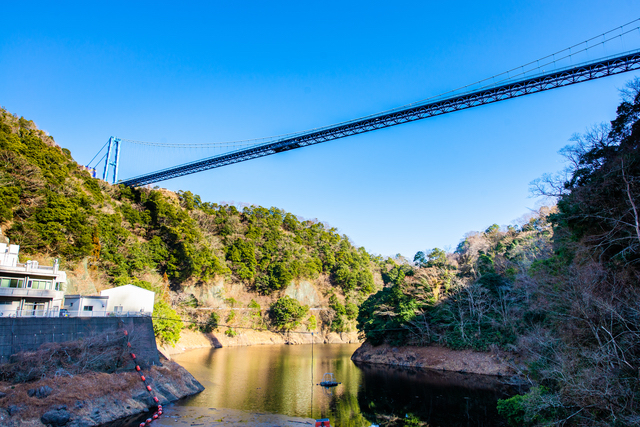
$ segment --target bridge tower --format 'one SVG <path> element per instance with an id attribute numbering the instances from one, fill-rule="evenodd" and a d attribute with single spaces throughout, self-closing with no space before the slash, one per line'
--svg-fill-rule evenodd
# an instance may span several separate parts
<path id="1" fill-rule="evenodd" d="M 109 167 L 113 165 L 113 177 L 112 184 L 116 184 L 118 180 L 118 167 L 119 163 L 120 147 L 121 139 L 111 136 L 108 143 L 108 149 L 107 154 L 105 159 L 105 163 L 103 175 L 102 179 L 108 182 Z M 112 151 L 115 151 L 114 156 L 115 157 L 114 161 L 111 161 Z"/>

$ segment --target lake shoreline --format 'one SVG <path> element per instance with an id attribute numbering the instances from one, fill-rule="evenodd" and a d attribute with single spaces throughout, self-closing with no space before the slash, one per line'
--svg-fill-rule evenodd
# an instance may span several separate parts
<path id="1" fill-rule="evenodd" d="M 173 346 L 167 345 L 163 346 L 157 345 L 160 352 L 168 358 L 192 349 L 266 345 L 291 345 L 312 344 L 311 332 L 298 333 L 300 332 L 279 333 L 268 331 L 261 331 L 236 329 L 237 335 L 231 337 L 222 332 L 205 333 L 188 330 L 183 330 L 179 341 Z M 356 332 L 337 333 L 313 332 L 313 344 L 356 344 L 361 343 Z"/>
<path id="2" fill-rule="evenodd" d="M 470 350 L 455 350 L 439 346 L 428 346 L 424 347 L 412 346 L 392 346 L 385 344 L 374 346 L 366 341 L 355 351 L 351 358 L 354 362 L 395 366 L 419 368 L 455 372 L 497 376 L 512 376 L 517 373 L 504 354 L 496 354 L 488 352 L 481 352 Z"/>

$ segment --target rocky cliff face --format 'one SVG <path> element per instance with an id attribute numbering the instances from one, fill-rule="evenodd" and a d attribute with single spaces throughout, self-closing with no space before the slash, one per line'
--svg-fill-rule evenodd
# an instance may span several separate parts
<path id="1" fill-rule="evenodd" d="M 128 416 L 147 412 L 155 403 L 141 381 L 138 372 L 129 371 L 110 374 L 93 372 L 81 375 L 46 378 L 32 383 L 16 384 L 0 383 L 0 425 L 8 427 L 23 426 L 27 427 L 48 424 L 53 426 L 82 427 L 96 426 Z M 160 365 L 153 366 L 146 371 L 147 382 L 151 384 L 154 394 L 163 405 L 204 390 L 203 386 L 183 368 L 174 362 L 163 359 Z"/>

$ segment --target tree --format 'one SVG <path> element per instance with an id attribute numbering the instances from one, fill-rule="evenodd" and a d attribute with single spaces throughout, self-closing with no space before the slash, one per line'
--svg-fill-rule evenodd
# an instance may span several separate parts
<path id="1" fill-rule="evenodd" d="M 170 344 L 174 347 L 176 342 L 180 339 L 180 332 L 183 327 L 183 322 L 174 309 L 173 309 L 164 301 L 160 300 L 154 305 L 153 324 L 155 335 L 161 342 L 163 344 Z"/>
<path id="2" fill-rule="evenodd" d="M 565 148 L 562 152 L 569 164 L 564 176 L 534 182 L 534 193 L 557 196 L 559 213 L 551 217 L 554 224 L 569 231 L 571 239 L 581 242 L 592 249 L 597 257 L 604 261 L 609 260 L 626 264 L 637 264 L 640 260 L 640 221 L 637 202 L 640 198 L 640 156 L 638 152 L 640 141 L 640 79 L 636 79 L 628 85 L 623 101 L 617 111 L 617 117 L 610 125 L 597 127 L 587 134 L 573 138 L 575 144 Z M 563 179 L 562 191 L 553 193 L 561 186 L 557 183 Z"/>
<path id="3" fill-rule="evenodd" d="M 417 252 L 415 256 L 413 261 L 420 267 L 440 267 L 445 265 L 448 263 L 446 253 L 443 249 L 435 248 L 425 253 L 421 251 Z"/>
<path id="4" fill-rule="evenodd" d="M 285 295 L 284 297 L 280 298 L 274 303 L 271 306 L 271 315 L 275 326 L 281 329 L 290 330 L 294 328 L 299 324 L 301 319 L 308 313 L 308 306 L 303 306 L 295 299 Z"/>

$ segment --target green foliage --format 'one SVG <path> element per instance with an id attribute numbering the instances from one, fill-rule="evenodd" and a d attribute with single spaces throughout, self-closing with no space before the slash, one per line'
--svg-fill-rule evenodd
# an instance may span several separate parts
<path id="1" fill-rule="evenodd" d="M 345 306 L 345 313 L 346 315 L 349 320 L 355 320 L 359 314 L 359 310 L 357 305 L 351 302 L 348 302 Z"/>
<path id="2" fill-rule="evenodd" d="M 230 298 L 226 298 L 224 301 L 227 305 L 233 308 L 239 305 L 239 303 L 235 298 L 231 297 Z"/>
<path id="3" fill-rule="evenodd" d="M 20 200 L 19 196 L 20 192 L 20 188 L 13 186 L 9 186 L 5 187 L 0 187 L 0 223 L 13 219 L 13 213 L 12 209 L 19 204 Z"/>
<path id="4" fill-rule="evenodd" d="M 405 343 L 408 331 L 403 329 L 404 324 L 413 320 L 423 307 L 423 303 L 416 300 L 409 294 L 404 292 L 401 285 L 395 284 L 372 295 L 362 303 L 357 318 L 358 328 L 365 333 L 366 339 L 376 346 L 386 340 L 395 345 Z M 379 311 L 382 306 L 391 310 Z"/>
<path id="5" fill-rule="evenodd" d="M 232 328 L 229 328 L 225 330 L 225 335 L 231 338 L 236 337 L 238 334 L 238 332 Z"/>
<path id="6" fill-rule="evenodd" d="M 522 266 L 533 262 L 526 254 L 549 250 L 550 238 L 542 221 L 541 226 L 527 231 L 512 228 L 502 231 L 496 226 L 490 227 L 486 232 L 469 235 L 453 255 L 438 249 L 417 253 L 413 260 L 418 266 L 417 270 L 405 263 L 399 264 L 392 260 L 383 261 L 381 275 L 387 287 L 367 299 L 359 308 L 358 327 L 373 344 L 383 343 L 427 345 L 434 342 L 456 349 L 470 348 L 485 351 L 494 345 L 504 349 L 514 347 L 519 333 L 532 324 L 524 323 L 522 314 L 526 309 L 522 287 L 515 287 L 512 282 L 522 270 Z"/>
<path id="7" fill-rule="evenodd" d="M 183 327 L 183 322 L 175 311 L 165 302 L 161 300 L 154 304 L 153 324 L 155 335 L 163 344 L 170 344 L 174 347 L 176 342 L 180 339 L 180 332 Z"/>
<path id="8" fill-rule="evenodd" d="M 192 294 L 188 294 L 182 303 L 184 306 L 193 308 L 197 308 L 199 304 L 199 303 L 196 297 Z"/>
<path id="9" fill-rule="evenodd" d="M 443 249 L 435 248 L 425 253 L 421 251 L 417 252 L 414 258 L 414 262 L 420 267 L 433 267 L 444 266 L 448 264 L 446 253 Z"/>
<path id="10" fill-rule="evenodd" d="M 497 408 L 500 415 L 504 417 L 512 427 L 526 427 L 553 424 L 553 421 L 562 418 L 567 409 L 562 404 L 557 396 L 551 390 L 543 386 L 531 388 L 525 395 L 516 395 L 507 399 L 500 399 L 497 404 Z"/>
<path id="11" fill-rule="evenodd" d="M 523 402 L 525 397 L 521 395 L 516 395 L 507 399 L 500 399 L 497 404 L 497 409 L 500 415 L 505 418 L 511 427 L 518 427 L 525 426 L 525 414 L 526 410 Z"/>
<path id="12" fill-rule="evenodd" d="M 215 312 L 211 312 L 205 324 L 204 325 L 200 325 L 200 330 L 205 333 L 209 333 L 212 332 L 217 329 L 219 324 L 220 318 L 219 314 Z"/>
<path id="13" fill-rule="evenodd" d="M 236 311 L 232 310 L 228 313 L 226 320 L 227 325 L 228 324 L 233 323 L 233 322 L 235 319 L 236 315 Z"/>
<path id="14" fill-rule="evenodd" d="M 317 328 L 317 319 L 315 315 L 310 315 L 307 322 L 307 329 L 311 331 L 315 331 Z"/>
<path id="15" fill-rule="evenodd" d="M 308 306 L 303 306 L 296 300 L 288 296 L 285 296 L 280 298 L 274 303 L 270 307 L 273 324 L 279 329 L 290 330 L 299 325 L 300 321 L 308 312 Z"/>
<path id="16" fill-rule="evenodd" d="M 251 241 L 239 239 L 236 239 L 231 246 L 226 249 L 226 259 L 232 263 L 232 269 L 239 279 L 245 281 L 249 281 L 255 277 L 257 262 L 255 256 L 255 246 Z"/>
<path id="17" fill-rule="evenodd" d="M 96 179 L 89 177 L 85 177 L 83 184 L 86 189 L 91 193 L 96 203 L 101 203 L 104 201 L 104 197 Z"/>

